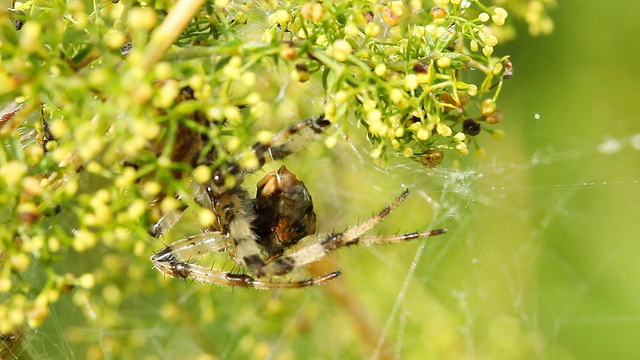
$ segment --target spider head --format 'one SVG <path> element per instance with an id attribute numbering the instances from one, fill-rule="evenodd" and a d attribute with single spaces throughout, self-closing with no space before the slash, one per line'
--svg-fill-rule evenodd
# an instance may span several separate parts
<path id="1" fill-rule="evenodd" d="M 270 255 L 274 254 L 294 245 L 300 240 L 308 235 L 315 233 L 316 227 L 316 215 L 313 210 L 312 198 L 303 182 L 299 181 L 293 173 L 287 170 L 285 166 L 281 166 L 278 170 L 267 174 L 258 182 L 255 203 L 255 211 L 258 216 L 254 224 L 256 233 L 260 239 L 260 243 Z"/>

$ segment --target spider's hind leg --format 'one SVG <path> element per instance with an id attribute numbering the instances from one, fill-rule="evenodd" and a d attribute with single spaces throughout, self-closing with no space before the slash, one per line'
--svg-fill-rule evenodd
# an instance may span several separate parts
<path id="1" fill-rule="evenodd" d="M 173 277 L 194 279 L 204 282 L 227 286 L 249 287 L 259 289 L 284 288 L 297 288 L 317 285 L 327 282 L 340 275 L 338 270 L 320 277 L 301 281 L 274 281 L 257 279 L 249 275 L 243 274 L 238 274 L 210 268 L 189 262 L 190 259 L 204 254 L 223 250 L 226 243 L 225 235 L 219 233 L 207 233 L 184 238 L 173 243 L 151 256 L 154 267 L 164 273 Z"/>

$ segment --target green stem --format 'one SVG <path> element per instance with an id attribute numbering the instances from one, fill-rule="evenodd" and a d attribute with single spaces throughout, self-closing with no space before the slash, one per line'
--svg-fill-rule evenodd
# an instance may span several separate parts
<path id="1" fill-rule="evenodd" d="M 153 68 L 166 52 L 169 48 L 178 38 L 184 29 L 191 20 L 200 7 L 204 4 L 205 0 L 179 0 L 169 12 L 162 24 L 154 32 L 146 48 L 145 57 L 144 68 L 149 71 Z"/>

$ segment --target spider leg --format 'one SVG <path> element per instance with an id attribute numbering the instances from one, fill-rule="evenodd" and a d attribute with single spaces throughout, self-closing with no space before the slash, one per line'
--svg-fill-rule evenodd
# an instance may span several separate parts
<path id="1" fill-rule="evenodd" d="M 407 188 L 403 193 L 390 204 L 373 217 L 361 224 L 351 228 L 340 234 L 333 234 L 328 236 L 322 243 L 323 247 L 331 251 L 340 247 L 345 246 L 358 244 L 369 245 L 380 243 L 396 243 L 417 238 L 433 236 L 445 233 L 447 229 L 439 229 L 421 232 L 417 232 L 399 235 L 387 236 L 375 236 L 362 238 L 363 234 L 373 228 L 404 201 L 408 195 L 409 192 Z"/>
<path id="2" fill-rule="evenodd" d="M 322 242 L 309 245 L 283 256 L 268 264 L 263 271 L 268 276 L 277 275 L 278 270 L 285 267 L 283 263 L 292 268 L 308 264 L 317 261 L 329 253 L 344 246 L 359 244 L 368 245 L 384 243 L 396 243 L 414 239 L 438 235 L 445 233 L 447 229 L 441 229 L 397 235 L 361 237 L 362 235 L 371 229 L 381 221 L 392 211 L 404 201 L 409 193 L 406 189 L 401 195 L 377 214 L 360 225 L 351 228 L 342 233 L 328 234 Z M 271 268 L 272 264 L 279 264 L 280 264 Z"/>
<path id="3" fill-rule="evenodd" d="M 258 142 L 250 148 L 255 155 L 258 162 L 255 169 L 244 169 L 240 164 L 243 157 L 239 157 L 232 162 L 220 165 L 212 174 L 211 190 L 214 196 L 219 196 L 228 190 L 226 178 L 226 174 L 233 176 L 235 181 L 231 182 L 235 185 L 241 183 L 246 174 L 261 168 L 268 161 L 280 160 L 295 152 L 316 136 L 324 131 L 331 123 L 323 114 L 315 118 L 310 118 L 295 124 L 286 129 L 281 131 L 273 136 L 268 142 Z"/>
<path id="4" fill-rule="evenodd" d="M 188 237 L 178 240 L 151 256 L 151 260 L 154 264 L 163 263 L 169 263 L 179 261 L 187 261 L 192 258 L 198 256 L 208 253 L 217 252 L 223 250 L 226 244 L 226 238 L 222 233 L 216 232 L 211 233 L 204 233 Z"/>
<path id="5" fill-rule="evenodd" d="M 322 284 L 331 280 L 340 275 L 340 271 L 335 271 L 323 276 L 311 279 L 299 281 L 277 281 L 261 280 L 245 274 L 236 274 L 219 270 L 212 269 L 195 264 L 187 263 L 178 263 L 173 265 L 174 272 L 168 275 L 184 278 L 188 277 L 194 279 L 204 282 L 227 286 L 231 286 L 246 287 L 260 289 L 287 288 L 297 288 L 308 287 Z M 165 272 L 162 268 L 158 268 L 162 271 Z"/>
<path id="6" fill-rule="evenodd" d="M 291 154 L 296 152 L 317 135 L 322 133 L 331 123 L 323 114 L 316 118 L 310 118 L 295 124 L 273 136 L 270 142 L 265 144 L 260 142 L 253 145 L 252 150 L 256 153 L 261 168 L 267 161 L 279 160 L 284 158 Z"/>
<path id="7" fill-rule="evenodd" d="M 226 243 L 225 236 L 221 233 L 208 233 L 184 238 L 175 242 L 150 257 L 155 268 L 173 277 L 190 278 L 205 282 L 229 286 L 249 287 L 259 289 L 282 288 L 296 288 L 312 286 L 324 283 L 340 275 L 339 270 L 320 277 L 301 281 L 288 282 L 284 281 L 264 281 L 245 274 L 237 274 L 209 268 L 188 262 L 190 258 L 207 253 L 223 250 Z"/>
<path id="8" fill-rule="evenodd" d="M 357 243 L 363 245 L 368 246 L 378 244 L 387 244 L 398 243 L 414 239 L 434 236 L 446 233 L 446 229 L 436 229 L 434 230 L 430 230 L 419 232 L 408 233 L 397 235 L 391 235 L 375 236 L 363 237 L 359 239 Z M 345 245 L 351 245 L 350 243 Z"/>
<path id="9" fill-rule="evenodd" d="M 180 219 L 186 207 L 180 209 L 176 209 L 165 212 L 162 216 L 153 226 L 150 232 L 154 237 L 158 237 L 164 234 L 168 230 L 172 228 Z M 190 180 L 188 186 L 194 195 L 194 199 L 202 208 L 213 209 L 213 204 L 205 186 L 194 181 L 195 180 Z M 179 200 L 182 197 L 178 196 Z"/>

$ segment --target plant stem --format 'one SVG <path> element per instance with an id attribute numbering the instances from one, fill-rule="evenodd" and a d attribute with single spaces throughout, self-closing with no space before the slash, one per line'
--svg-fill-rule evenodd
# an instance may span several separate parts
<path id="1" fill-rule="evenodd" d="M 148 71 L 159 61 L 169 48 L 178 38 L 182 32 L 199 8 L 204 4 L 205 0 L 179 0 L 173 8 L 169 12 L 162 24 L 155 30 L 146 48 L 144 68 Z"/>

